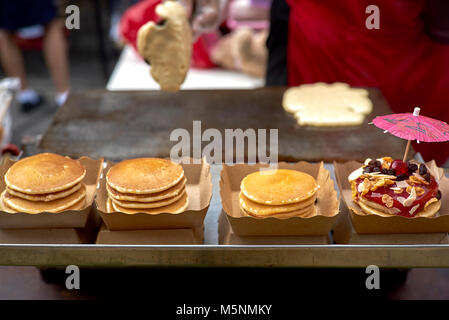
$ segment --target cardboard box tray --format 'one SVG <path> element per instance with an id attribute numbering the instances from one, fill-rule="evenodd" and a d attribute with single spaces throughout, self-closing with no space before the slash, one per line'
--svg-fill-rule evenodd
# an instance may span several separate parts
<path id="1" fill-rule="evenodd" d="M 219 215 L 222 211 L 219 194 L 218 183 L 222 165 L 211 165 L 212 182 L 214 186 L 213 195 L 208 213 L 204 225 L 204 245 L 143 245 L 63 244 L 17 244 L 0 243 L 0 265 L 61 266 L 72 264 L 95 267 L 156 266 L 179 266 L 258 267 L 365 267 L 373 262 L 373 256 L 380 267 L 398 267 L 402 268 L 417 267 L 449 267 L 449 245 L 424 243 L 416 244 L 393 244 L 389 245 L 373 244 L 356 245 L 350 244 L 312 244 L 292 245 L 288 244 L 268 245 L 219 245 L 217 231 Z M 333 174 L 332 164 L 324 164 L 325 168 Z"/>

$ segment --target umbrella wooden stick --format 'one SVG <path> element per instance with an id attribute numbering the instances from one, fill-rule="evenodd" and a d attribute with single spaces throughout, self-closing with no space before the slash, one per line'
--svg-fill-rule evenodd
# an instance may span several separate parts
<path id="1" fill-rule="evenodd" d="M 407 158 L 408 153 L 411 145 L 411 140 L 408 140 L 403 158 L 403 162 L 405 162 Z M 415 116 L 419 116 L 420 110 L 420 108 L 419 107 L 415 107 L 414 110 L 413 115 Z"/>
<path id="2" fill-rule="evenodd" d="M 405 151 L 403 158 L 403 162 L 405 162 L 407 158 L 408 153 L 410 148 L 411 142 L 411 140 L 408 140 L 408 141 Z"/>

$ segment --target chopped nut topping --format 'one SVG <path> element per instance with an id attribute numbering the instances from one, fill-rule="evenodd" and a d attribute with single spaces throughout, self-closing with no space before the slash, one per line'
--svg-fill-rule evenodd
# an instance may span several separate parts
<path id="1" fill-rule="evenodd" d="M 397 178 L 397 177 L 393 175 L 385 174 L 374 172 L 370 173 L 365 173 L 366 177 L 374 179 L 388 179 L 392 180 Z"/>
<path id="2" fill-rule="evenodd" d="M 387 208 L 391 208 L 393 205 L 393 198 L 390 196 L 386 194 L 385 193 L 382 197 L 382 202 L 384 203 Z"/>
<path id="3" fill-rule="evenodd" d="M 363 196 L 369 192 L 374 186 L 373 181 L 372 183 L 369 179 L 365 178 L 363 182 L 363 189 L 361 193 L 362 197 Z"/>
<path id="4" fill-rule="evenodd" d="M 395 194 L 401 194 L 403 192 L 403 188 L 395 187 L 393 188 L 389 188 L 393 190 Z"/>
<path id="5" fill-rule="evenodd" d="M 412 215 L 413 215 L 415 211 L 419 208 L 419 204 L 416 204 L 416 205 L 412 207 L 409 211 L 409 214 Z"/>
<path id="6" fill-rule="evenodd" d="M 390 157 L 383 157 L 382 160 L 383 160 L 382 163 L 382 168 L 385 169 L 390 169 L 391 165 L 393 161 L 394 160 Z"/>
<path id="7" fill-rule="evenodd" d="M 408 207 L 412 205 L 412 204 L 416 199 L 416 191 L 415 187 L 412 187 L 410 193 L 409 197 L 406 199 L 405 199 L 403 203 L 402 203 L 404 207 Z M 399 201 L 399 198 L 398 199 Z"/>
<path id="8" fill-rule="evenodd" d="M 348 181 L 354 181 L 356 180 L 363 175 L 363 168 L 358 168 L 358 169 L 352 172 L 348 177 Z"/>
<path id="9" fill-rule="evenodd" d="M 417 196 L 418 197 L 424 194 L 425 192 L 425 190 L 423 188 L 419 187 L 415 187 Z"/>
<path id="10" fill-rule="evenodd" d="M 415 187 L 409 186 L 406 188 L 406 192 L 410 194 L 412 189 L 413 188 L 414 188 L 416 192 L 416 196 L 418 197 L 422 195 L 422 193 L 423 195 L 425 191 L 424 189 L 420 187 Z"/>
<path id="11" fill-rule="evenodd" d="M 357 191 L 356 186 L 357 185 L 355 181 L 351 181 L 351 185 L 352 197 L 354 199 L 356 199 L 357 195 Z"/>
<path id="12" fill-rule="evenodd" d="M 394 184 L 394 181 L 387 179 L 380 179 L 374 182 L 374 186 L 371 189 L 371 191 L 375 191 L 379 188 L 384 186 L 385 185 L 390 185 Z"/>
<path id="13" fill-rule="evenodd" d="M 429 182 L 428 182 L 423 179 L 421 179 L 414 175 L 413 175 L 409 177 L 408 183 L 412 185 L 420 184 L 429 185 Z"/>
<path id="14" fill-rule="evenodd" d="M 438 201 L 438 199 L 434 197 L 432 198 L 426 202 L 425 206 L 424 204 L 424 209 L 426 209 L 429 205 Z"/>

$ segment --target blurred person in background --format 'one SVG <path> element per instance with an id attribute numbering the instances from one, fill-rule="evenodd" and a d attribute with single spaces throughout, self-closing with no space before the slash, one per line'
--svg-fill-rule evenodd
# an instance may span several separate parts
<path id="1" fill-rule="evenodd" d="M 319 0 L 273 0 L 270 15 L 270 32 L 267 40 L 268 56 L 266 82 L 267 86 L 295 86 L 307 83 L 322 82 L 345 82 L 353 86 L 375 87 L 380 89 L 395 113 L 412 112 L 415 106 L 420 106 L 423 115 L 449 122 L 449 98 L 447 92 L 449 85 L 449 1 L 445 0 Z M 197 35 L 214 29 L 220 22 L 222 4 L 223 0 L 185 0 L 188 14 L 192 17 L 192 27 Z M 422 154 L 425 160 L 434 159 L 441 165 L 449 160 L 449 142 L 442 143 L 414 143 L 414 148 Z M 376 5 L 379 12 L 379 28 L 368 29 L 366 22 L 372 12 L 367 11 L 367 6 Z M 261 0 L 250 0 L 255 3 Z"/>
<path id="2" fill-rule="evenodd" d="M 216 68 L 218 66 L 261 78 L 265 76 L 267 53 L 265 43 L 268 32 L 268 24 L 270 0 L 258 0 L 256 5 L 250 0 L 210 1 L 206 0 L 198 7 L 192 7 L 195 2 L 183 0 L 179 2 L 184 5 L 190 17 L 194 37 L 191 66 L 200 69 Z M 121 17 L 118 30 L 121 40 L 136 48 L 137 33 L 140 27 L 149 21 L 159 21 L 155 12 L 156 6 L 163 0 L 142 0 L 128 8 Z M 114 0 L 123 3 L 130 3 L 132 0 Z"/>
<path id="3" fill-rule="evenodd" d="M 22 106 L 22 110 L 26 112 L 32 110 L 42 102 L 42 98 L 36 91 L 29 87 L 27 80 L 25 66 L 18 39 L 22 35 L 26 38 L 28 33 L 32 33 L 28 35 L 31 39 L 36 30 L 39 36 L 39 29 L 43 29 L 43 40 L 42 47 L 47 67 L 51 75 L 56 91 L 55 101 L 58 106 L 62 105 L 66 100 L 69 93 L 70 84 L 69 75 L 69 67 L 67 51 L 67 44 L 64 32 L 64 23 L 62 19 L 58 18 L 58 7 L 55 0 L 0 0 L 0 59 L 4 72 L 10 77 L 18 77 L 21 81 L 21 90 L 17 95 L 17 99 Z"/>
<path id="4" fill-rule="evenodd" d="M 224 68 L 239 71 L 252 76 L 265 78 L 267 58 L 268 54 L 265 43 L 268 35 L 269 21 L 269 11 L 271 0 L 229 0 L 227 13 L 225 23 L 230 32 L 221 37 L 211 51 L 211 58 L 214 63 Z"/>

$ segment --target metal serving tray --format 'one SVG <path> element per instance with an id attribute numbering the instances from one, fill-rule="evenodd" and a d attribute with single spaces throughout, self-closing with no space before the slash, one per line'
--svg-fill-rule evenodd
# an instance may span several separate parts
<path id="1" fill-rule="evenodd" d="M 218 245 L 218 217 L 222 210 L 218 187 L 221 165 L 212 165 L 211 170 L 214 189 L 210 207 L 205 220 L 205 245 L 97 245 L 93 244 L 79 245 L 49 244 L 0 244 L 0 265 L 22 265 L 46 267 L 60 267 L 72 264 L 87 267 L 120 267 L 137 266 L 141 267 L 158 266 L 211 267 L 365 267 L 372 264 L 382 267 L 409 268 L 416 267 L 449 267 L 449 244 L 419 245 Z M 331 173 L 333 179 L 335 179 L 332 164 L 324 165 Z"/>

